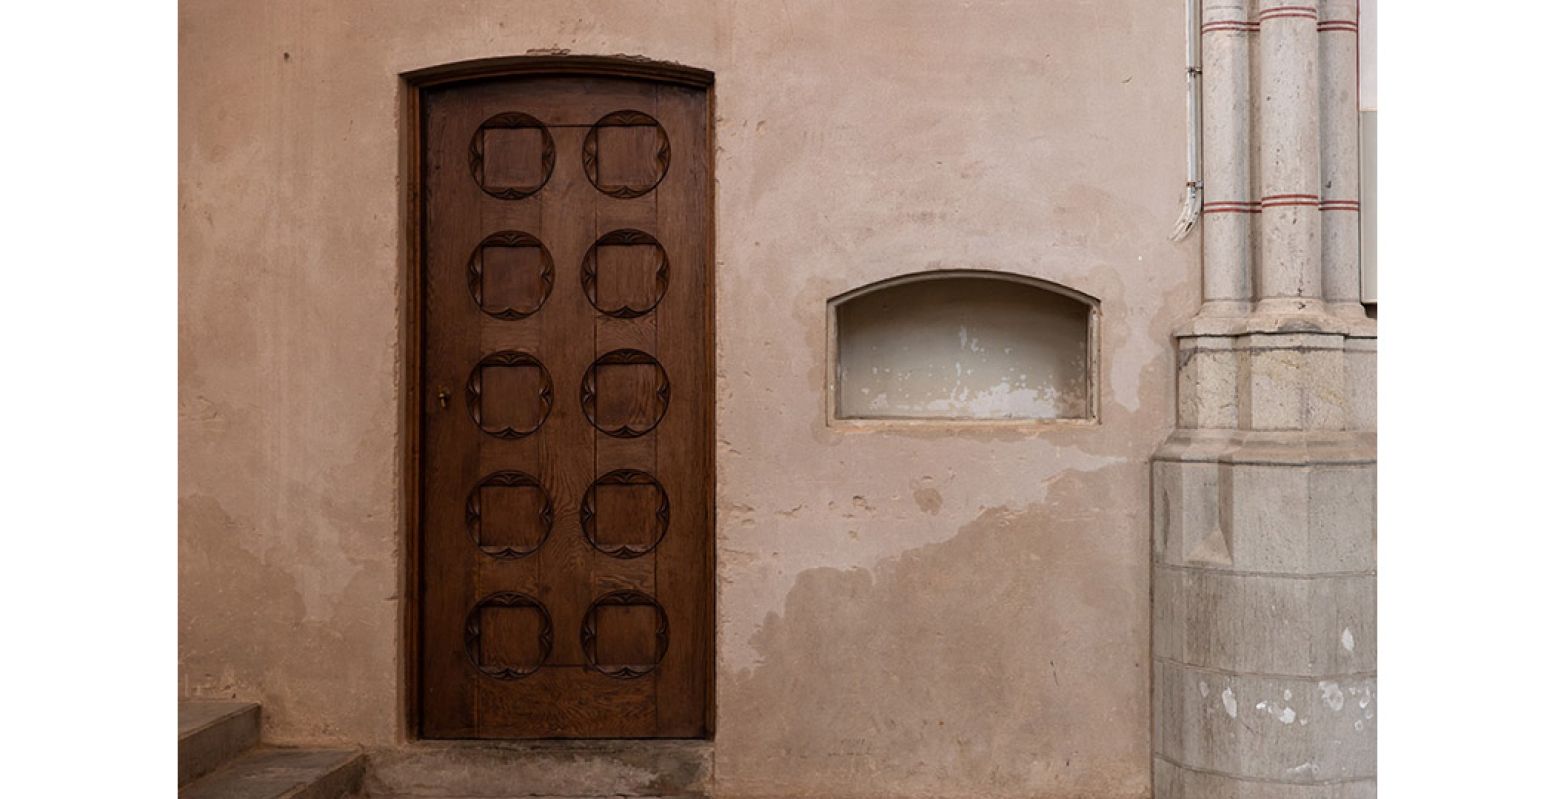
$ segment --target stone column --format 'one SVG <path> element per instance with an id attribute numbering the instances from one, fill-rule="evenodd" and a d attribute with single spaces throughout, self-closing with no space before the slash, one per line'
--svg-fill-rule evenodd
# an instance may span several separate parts
<path id="1" fill-rule="evenodd" d="M 1356 0 L 1325 0 L 1319 4 L 1320 83 L 1322 178 L 1319 209 L 1321 218 L 1323 289 L 1331 314 L 1355 319 L 1365 315 L 1360 302 L 1360 203 L 1358 71 L 1358 10 Z"/>
<path id="2" fill-rule="evenodd" d="M 1248 0 L 1204 0 L 1201 21 L 1203 170 L 1204 198 L 1202 209 L 1203 286 L 1204 312 L 1208 315 L 1238 316 L 1247 314 L 1252 296 L 1252 271 L 1254 260 L 1254 224 L 1259 208 L 1252 175 L 1250 32 L 1256 28 L 1248 17 Z"/>
<path id="3" fill-rule="evenodd" d="M 1326 300 L 1319 177 L 1356 169 L 1354 148 L 1330 147 L 1321 130 L 1317 7 L 1265 0 L 1244 30 L 1211 29 L 1226 0 L 1205 0 L 1205 85 L 1248 80 L 1259 87 L 1245 143 L 1206 135 L 1206 149 L 1232 147 L 1251 152 L 1262 198 L 1252 217 L 1258 220 L 1255 299 L 1251 312 L 1227 315 L 1228 305 L 1206 291 L 1204 307 L 1177 335 L 1179 372 L 1177 428 L 1153 459 L 1153 636 L 1155 792 L 1156 799 L 1356 799 L 1375 796 L 1375 327 L 1365 316 L 1337 315 Z M 1248 38 L 1249 61 L 1211 59 L 1209 36 Z M 1205 272 L 1219 267 L 1205 227 Z M 1245 77 L 1210 74 L 1225 69 L 1249 69 Z M 1205 152 L 1206 165 L 1227 154 Z"/>
<path id="4" fill-rule="evenodd" d="M 1257 18 L 1259 42 L 1258 91 L 1261 104 L 1258 149 L 1260 159 L 1262 211 L 1258 289 L 1258 309 L 1265 313 L 1299 313 L 1315 311 L 1322 296 L 1321 249 L 1319 212 L 1320 154 L 1319 54 L 1316 11 L 1307 0 L 1262 0 Z"/>

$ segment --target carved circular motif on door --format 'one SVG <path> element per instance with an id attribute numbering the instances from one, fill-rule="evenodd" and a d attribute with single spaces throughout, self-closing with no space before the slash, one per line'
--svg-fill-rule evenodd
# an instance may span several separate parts
<path id="1" fill-rule="evenodd" d="M 541 548 L 551 533 L 554 520 L 554 511 L 550 498 L 537 478 L 522 471 L 498 471 L 486 476 L 468 493 L 466 509 L 466 526 L 475 543 L 483 553 L 502 560 L 521 558 L 532 554 Z M 538 502 L 527 503 L 538 507 L 525 508 L 537 530 L 532 544 L 497 543 L 482 539 L 483 490 L 504 491 L 511 494 L 538 493 Z M 499 507 L 496 511 L 501 514 L 509 508 Z"/>
<path id="2" fill-rule="evenodd" d="M 662 660 L 668 650 L 668 618 L 664 610 L 653 597 L 639 591 L 623 590 L 607 593 L 597 598 L 585 612 L 581 630 L 581 642 L 587 668 L 613 678 L 626 679 L 641 677 L 653 671 Z"/>
<path id="3" fill-rule="evenodd" d="M 554 142 L 545 125 L 535 118 L 523 113 L 509 112 L 495 115 L 483 122 L 473 134 L 469 148 L 469 162 L 472 176 L 484 192 L 500 199 L 513 200 L 522 199 L 539 191 L 548 181 L 553 171 L 555 158 Z"/>
<path id="4" fill-rule="evenodd" d="M 662 300 L 668 288 L 669 263 L 664 248 L 651 234 L 635 229 L 617 229 L 599 238 L 586 252 L 581 266 L 582 284 L 585 295 L 592 306 L 607 316 L 624 319 L 642 316 L 654 310 Z M 606 254 L 620 253 L 622 257 L 608 257 L 608 276 L 605 288 L 601 290 L 599 274 L 603 247 Z"/>
<path id="5" fill-rule="evenodd" d="M 580 504 L 580 523 L 584 537 L 595 549 L 609 556 L 625 559 L 637 558 L 654 550 L 664 538 L 669 529 L 670 507 L 668 495 L 658 481 L 648 473 L 630 469 L 622 469 L 612 471 L 596 479 L 585 492 Z M 639 541 L 602 541 L 598 531 L 601 502 L 599 496 L 601 488 L 622 493 L 645 491 L 650 494 L 646 503 L 639 501 L 637 510 L 652 507 L 648 514 L 650 524 L 641 525 Z M 611 518 L 606 520 L 619 528 L 611 530 L 611 538 L 618 539 L 625 536 L 628 525 L 618 518 Z"/>
<path id="6" fill-rule="evenodd" d="M 633 110 L 620 110 L 602 117 L 590 129 L 583 142 L 582 160 L 585 174 L 596 189 L 612 197 L 627 199 L 643 196 L 653 190 L 668 172 L 671 153 L 669 138 L 658 121 L 648 114 Z"/>
<path id="7" fill-rule="evenodd" d="M 652 431 L 663 418 L 668 408 L 670 393 L 670 385 L 667 374 L 660 363 L 648 353 L 633 349 L 617 349 L 599 357 L 584 374 L 580 389 L 580 399 L 585 416 L 594 427 L 609 436 L 620 438 L 635 438 Z"/>
<path id="8" fill-rule="evenodd" d="M 538 238 L 525 232 L 506 230 L 488 236 L 475 247 L 467 263 L 469 289 L 478 307 L 485 313 L 498 319 L 513 320 L 523 319 L 537 312 L 547 300 L 554 284 L 554 262 L 548 250 Z"/>
<path id="9" fill-rule="evenodd" d="M 467 408 L 472 419 L 483 432 L 501 439 L 518 439 L 536 432 L 548 417 L 553 403 L 553 386 L 549 372 L 536 357 L 528 353 L 508 350 L 496 352 L 482 358 L 470 372 L 466 388 Z M 486 372 L 499 369 L 513 370 L 514 379 L 505 379 L 495 388 Z M 493 399 L 504 413 L 496 419 L 484 406 L 483 399 Z M 514 411 L 528 411 L 521 415 Z"/>
<path id="10" fill-rule="evenodd" d="M 550 654 L 553 643 L 553 633 L 551 617 L 544 605 L 536 598 L 520 592 L 498 592 L 484 597 L 471 610 L 466 618 L 464 639 L 467 656 L 476 669 L 486 676 L 502 680 L 516 680 L 538 671 Z M 532 644 L 534 656 L 529 663 L 498 663 L 496 656 L 490 657 L 482 645 L 483 625 L 483 612 L 507 609 L 535 617 L 530 625 L 538 628 L 536 637 Z M 504 642 L 521 646 L 527 642 Z"/>

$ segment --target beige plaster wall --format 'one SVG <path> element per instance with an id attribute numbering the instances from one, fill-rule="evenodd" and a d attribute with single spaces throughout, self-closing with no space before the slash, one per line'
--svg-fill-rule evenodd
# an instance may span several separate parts
<path id="1" fill-rule="evenodd" d="M 402 745 L 400 452 L 403 72 L 440 63 L 540 50 L 648 56 L 716 71 L 718 622 L 716 789 L 721 795 L 946 796 L 1145 796 L 1149 787 L 1149 455 L 1172 426 L 1171 331 L 1197 304 L 1196 243 L 1168 244 L 1182 185 L 1181 5 L 1157 0 L 992 2 L 904 1 L 427 2 L 186 0 L 181 5 L 180 694 L 262 700 L 269 739 Z M 826 299 L 889 276 L 929 269 L 999 269 L 1066 284 L 1101 300 L 1099 426 L 827 428 L 825 421 Z"/>

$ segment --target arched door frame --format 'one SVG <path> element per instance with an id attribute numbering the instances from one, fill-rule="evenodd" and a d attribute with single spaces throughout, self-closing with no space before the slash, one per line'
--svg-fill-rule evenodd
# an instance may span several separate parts
<path id="1" fill-rule="evenodd" d="M 632 56 L 555 55 L 524 55 L 475 59 L 421 68 L 400 74 L 402 92 L 400 174 L 402 178 L 402 255 L 400 409 L 401 449 L 400 458 L 402 507 L 399 521 L 402 545 L 401 640 L 397 649 L 401 662 L 401 740 L 419 739 L 419 649 L 420 565 L 419 536 L 421 507 L 420 488 L 420 411 L 423 401 L 421 362 L 424 251 L 422 237 L 422 157 L 424 142 L 422 103 L 425 91 L 435 87 L 492 79 L 518 77 L 604 77 L 633 78 L 708 90 L 710 104 L 715 75 L 709 70 Z M 709 337 L 716 329 L 714 224 L 708 224 L 707 300 Z M 715 718 L 716 636 L 709 640 L 707 731 L 711 737 Z M 718 151 L 709 129 L 709 171 L 717 170 L 711 155 Z M 709 617 L 716 619 L 715 595 L 708 595 Z M 709 504 L 709 525 L 716 531 L 715 508 Z M 711 473 L 707 490 L 710 497 L 716 492 Z M 716 342 L 708 341 L 709 359 L 716 350 Z"/>

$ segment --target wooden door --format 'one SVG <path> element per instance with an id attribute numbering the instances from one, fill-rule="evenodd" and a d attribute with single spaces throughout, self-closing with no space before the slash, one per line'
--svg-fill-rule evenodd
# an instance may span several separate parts
<path id="1" fill-rule="evenodd" d="M 710 354 L 709 105 L 705 88 L 618 77 L 513 77 L 426 88 L 421 94 L 422 258 L 419 597 L 419 704 L 422 736 L 439 738 L 696 737 L 706 735 L 710 655 Z"/>

